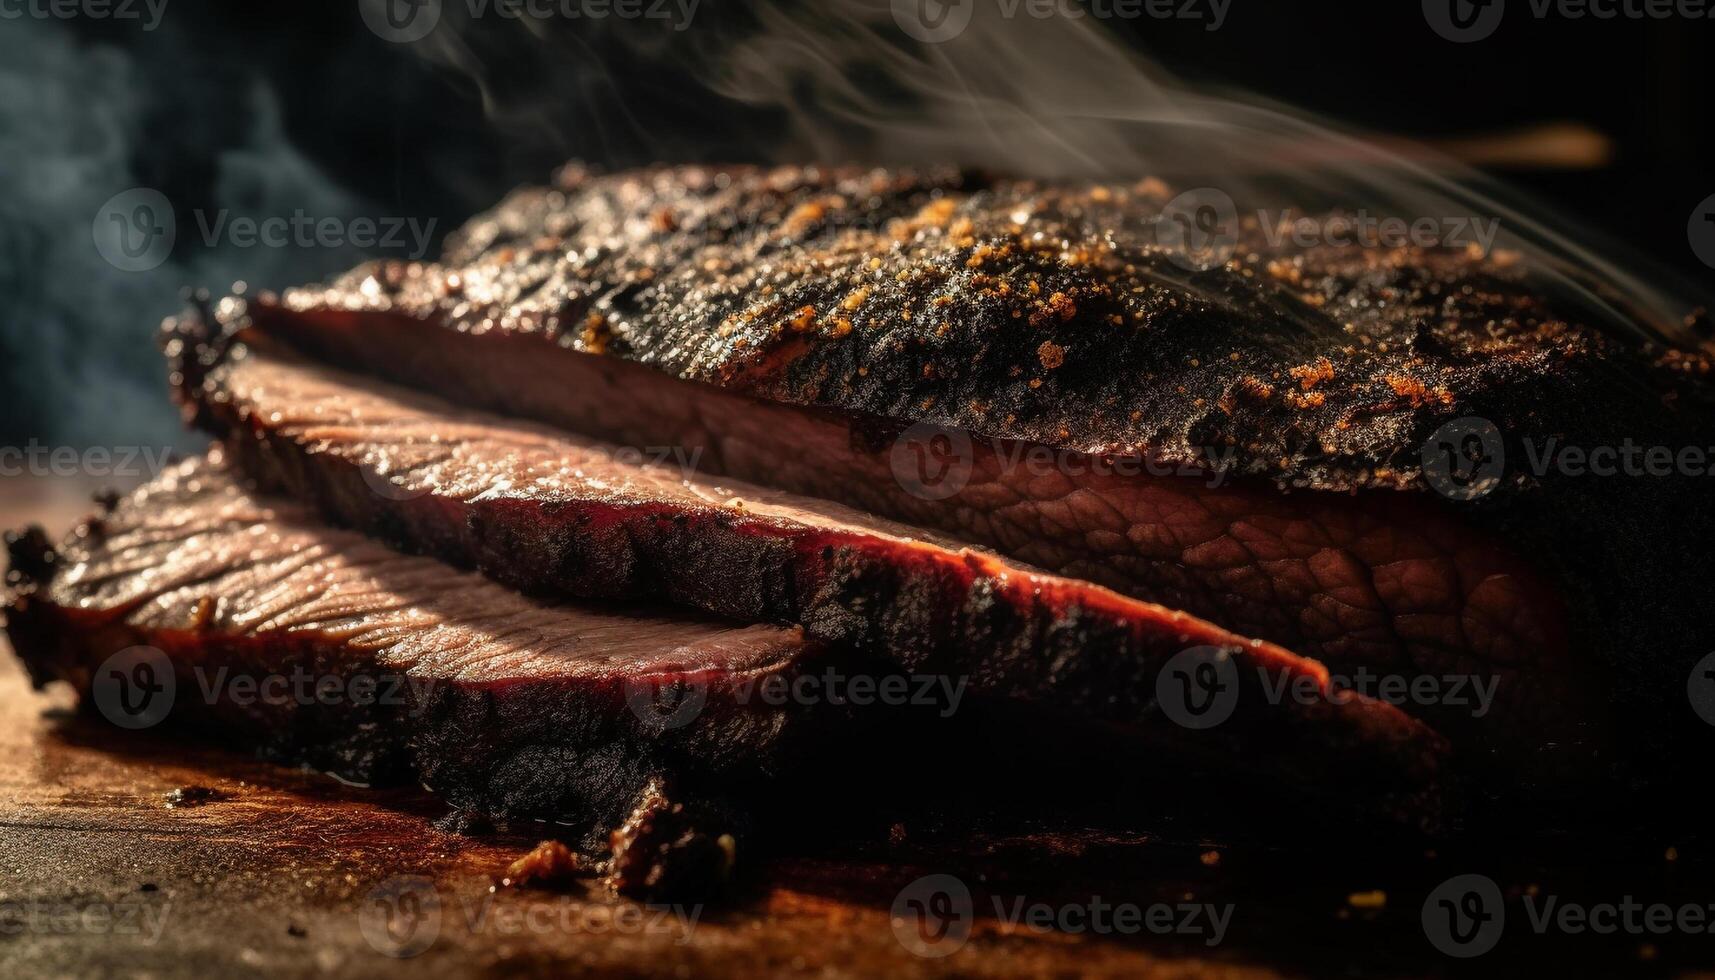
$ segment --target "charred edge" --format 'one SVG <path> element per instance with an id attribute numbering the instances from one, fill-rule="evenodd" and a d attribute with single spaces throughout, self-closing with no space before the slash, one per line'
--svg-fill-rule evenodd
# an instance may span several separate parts
<path id="1" fill-rule="evenodd" d="M 611 856 L 602 882 L 615 894 L 640 901 L 663 903 L 704 900 L 721 894 L 729 881 L 736 857 L 735 837 L 727 829 L 728 821 L 708 808 L 693 810 L 669 794 L 667 781 L 656 776 L 647 782 L 631 813 L 610 835 Z"/>
<path id="2" fill-rule="evenodd" d="M 99 510 L 99 516 L 111 515 L 117 508 L 122 498 L 122 494 L 116 489 L 112 487 L 105 487 L 92 493 L 92 502 L 96 504 Z"/>
<path id="3" fill-rule="evenodd" d="M 38 525 L 31 525 L 21 530 L 5 532 L 4 540 L 9 560 L 4 582 L 7 587 L 21 591 L 26 591 L 48 585 L 55 574 L 59 560 L 58 552 L 42 527 Z"/>
<path id="4" fill-rule="evenodd" d="M 238 307 L 238 314 L 223 322 L 213 309 L 208 291 L 198 290 L 186 294 L 186 306 L 179 316 L 170 318 L 163 323 L 159 340 L 161 348 L 169 364 L 171 386 L 187 414 L 195 412 L 196 416 L 186 419 L 193 424 L 202 424 L 201 413 L 205 411 L 189 393 L 201 387 L 210 373 L 224 363 L 232 352 L 238 332 L 248 321 L 247 306 L 240 300 L 232 300 Z"/>

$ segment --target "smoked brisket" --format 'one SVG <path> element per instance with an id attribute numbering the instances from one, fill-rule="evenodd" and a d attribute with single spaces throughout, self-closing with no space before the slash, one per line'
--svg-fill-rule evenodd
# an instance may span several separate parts
<path id="1" fill-rule="evenodd" d="M 1715 641 L 1715 620 L 1684 574 L 1715 541 L 1702 475 L 1590 477 L 1535 463 L 1558 446 L 1710 446 L 1708 354 L 1556 283 L 1569 274 L 1508 251 L 1297 243 L 1250 215 L 1239 220 L 1229 260 L 1199 269 L 1161 242 L 1174 190 L 1148 179 L 1128 184 L 1055 184 L 949 172 L 676 167 L 598 176 L 570 167 L 549 187 L 522 190 L 454 235 L 441 262 L 369 264 L 329 284 L 226 300 L 211 314 L 213 335 L 251 328 L 321 360 L 635 449 L 670 447 L 708 473 L 841 503 L 1196 616 L 1318 659 L 1339 674 L 1499 679 L 1499 722 L 1438 701 L 1411 707 L 1427 721 L 1533 769 L 1654 767 L 1668 746 L 1709 734 L 1684 707 L 1684 673 Z M 1424 470 L 1445 424 L 1492 423 L 1505 462 L 1482 492 L 1462 499 Z M 899 470 L 921 426 L 944 433 L 960 478 L 949 493 L 925 493 Z M 1147 472 L 1117 472 L 1113 460 L 1146 461 Z M 1047 468 L 1020 464 L 1047 450 Z"/>
<path id="2" fill-rule="evenodd" d="M 98 707 L 111 656 L 140 647 L 159 652 L 175 692 L 168 721 L 259 747 L 268 757 L 320 767 L 357 782 L 418 779 L 461 809 L 498 817 L 549 819 L 591 829 L 614 825 L 651 778 L 664 777 L 684 796 L 725 812 L 794 794 L 793 809 L 839 811 L 821 798 L 885 799 L 884 787 L 903 783 L 897 759 L 932 746 L 957 754 L 958 774 L 926 770 L 925 789 L 960 783 L 1001 799 L 1054 781 L 1016 771 L 1025 758 L 1065 758 L 1099 741 L 1107 757 L 1149 755 L 1149 766 L 1101 775 L 1135 801 L 1160 792 L 1158 762 L 1252 787 L 1287 810 L 1338 808 L 1359 822 L 1437 831 L 1443 828 L 1445 744 L 1385 703 L 1332 696 L 1268 703 L 1260 668 L 1315 683 L 1316 665 L 1181 617 L 1112 600 L 1147 617 L 1128 623 L 1091 594 L 1088 613 L 1069 608 L 1028 664 L 994 663 L 976 631 L 971 649 L 939 649 L 936 663 L 893 663 L 805 638 L 797 627 L 753 625 L 608 601 L 600 607 L 534 600 L 430 558 L 403 555 L 356 532 L 328 527 L 306 505 L 247 491 L 216 450 L 213 460 L 190 460 L 86 523 L 50 554 L 37 534 L 17 537 L 6 614 L 8 637 L 38 683 L 68 680 Z M 1236 666 L 1240 695 L 1230 721 L 1209 732 L 1192 731 L 1172 721 L 1152 702 L 1161 658 L 1199 641 L 1219 645 Z M 944 668 L 971 697 L 938 705 L 865 702 L 838 695 L 769 697 L 769 689 L 797 691 L 800 678 L 838 672 L 878 687 L 889 677 L 920 678 Z M 393 698 L 248 697 L 270 679 L 304 675 L 347 690 L 362 676 Z M 504 500 L 500 512 L 553 517 L 554 494 L 547 492 Z M 330 465 L 320 489 L 363 495 L 333 451 L 309 465 Z M 765 516 L 734 523 L 740 536 L 791 538 Z M 557 447 L 549 436 L 526 430 L 512 436 L 515 451 Z M 440 493 L 416 499 L 457 516 L 465 501 Z M 468 445 L 476 421 L 450 427 L 445 438 Z M 627 521 L 628 492 L 614 492 L 612 519 Z M 992 618 L 999 631 L 1013 614 L 1002 600 Z M 711 527 L 727 522 L 713 512 L 686 516 Z M 1102 655 L 1076 660 L 1074 637 Z M 992 703 L 1012 722 L 987 728 Z M 974 595 L 1008 586 L 965 580 Z M 560 497 L 577 512 L 577 488 Z M 543 524 L 548 537 L 577 535 Z"/>

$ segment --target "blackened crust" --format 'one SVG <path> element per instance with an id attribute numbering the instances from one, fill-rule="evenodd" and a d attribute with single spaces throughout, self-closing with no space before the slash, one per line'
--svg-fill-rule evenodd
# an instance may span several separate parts
<path id="1" fill-rule="evenodd" d="M 1157 229 L 1173 191 L 1155 179 L 1113 186 L 994 180 L 951 172 L 681 167 L 596 177 L 569 168 L 554 187 L 522 190 L 454 235 L 442 264 L 387 263 L 361 268 L 331 284 L 256 299 L 296 310 L 391 310 L 461 331 L 515 333 L 584 352 L 634 360 L 680 377 L 787 402 L 967 428 L 980 433 L 1084 450 L 1143 452 L 1174 462 L 1207 463 L 1208 448 L 1235 449 L 1237 471 L 1305 487 L 1418 486 L 1422 442 L 1444 422 L 1472 414 L 1492 420 L 1509 439 L 1564 434 L 1590 445 L 1622 433 L 1639 438 L 1702 426 L 1709 358 L 1647 344 L 1581 302 L 1557 300 L 1547 274 L 1516 254 L 1447 248 L 1301 247 L 1249 218 L 1230 261 L 1198 272 L 1162 244 Z"/>

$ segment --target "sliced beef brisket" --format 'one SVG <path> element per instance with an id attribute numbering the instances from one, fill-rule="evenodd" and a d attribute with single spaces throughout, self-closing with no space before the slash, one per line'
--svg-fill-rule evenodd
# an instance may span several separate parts
<path id="1" fill-rule="evenodd" d="M 205 728 L 282 761 L 310 764 L 362 783 L 417 778 L 456 804 L 500 816 L 551 817 L 573 823 L 615 824 L 651 775 L 670 774 L 707 784 L 753 780 L 779 762 L 782 745 L 796 740 L 794 711 L 740 699 L 736 692 L 769 675 L 791 676 L 811 655 L 797 630 L 540 603 L 430 559 L 401 555 L 354 532 L 326 528 L 304 505 L 251 495 L 219 461 L 190 460 L 79 527 L 45 563 L 13 558 L 6 632 L 37 683 L 67 679 L 88 697 L 97 684 L 128 684 L 134 663 L 117 663 L 118 677 L 97 676 L 107 658 L 141 645 L 166 658 L 147 667 L 155 685 L 171 685 L 170 711 L 157 720 Z M 703 707 L 684 724 L 661 725 L 677 690 L 695 691 Z"/>
<path id="2" fill-rule="evenodd" d="M 1151 701 L 1158 664 L 1188 647 L 1245 642 L 1195 618 L 831 503 L 699 474 L 682 463 L 629 460 L 623 450 L 565 432 L 454 408 L 439 399 L 309 363 L 252 334 L 204 374 L 185 367 L 204 346 L 188 321 L 180 325 L 180 378 L 200 377 L 180 390 L 188 415 L 225 441 L 249 471 L 273 488 L 316 503 L 333 519 L 486 573 L 528 591 L 599 597 L 659 597 L 742 619 L 804 624 L 822 640 L 852 646 L 916 672 L 971 674 L 979 690 L 1056 704 L 1117 722 L 1130 718 Z M 1467 744 L 1472 762 L 1504 761 L 1505 778 L 1527 794 L 1599 772 L 1601 718 L 1570 695 L 1570 678 L 1534 676 L 1504 663 L 1478 681 L 1493 684 L 1494 704 L 1452 706 L 1444 730 Z M 1049 683 L 1050 669 L 1067 685 L 1095 664 L 1108 664 L 1099 696 L 1074 695 Z M 1255 645 L 1260 668 L 1284 679 L 1302 663 L 1270 645 Z"/>
<path id="3" fill-rule="evenodd" d="M 1550 445 L 1709 445 L 1708 355 L 1663 345 L 1602 309 L 1555 298 L 1554 275 L 1518 255 L 1447 249 L 1302 246 L 1244 221 L 1232 259 L 1202 272 L 1188 268 L 1155 235 L 1172 191 L 1156 182 L 1065 185 L 849 169 L 660 168 L 600 178 L 569 169 L 553 187 L 522 191 L 454 236 L 442 264 L 386 263 L 362 268 L 332 284 L 226 302 L 219 317 L 285 340 L 314 357 L 434 391 L 453 402 L 541 420 L 621 445 L 680 447 L 709 472 L 849 504 L 1279 642 L 1345 673 L 1529 677 L 1503 689 L 1509 715 L 1539 726 L 1537 745 L 1600 744 L 1616 711 L 1644 761 L 1703 729 L 1683 706 L 1684 671 L 1715 642 L 1715 620 L 1683 574 L 1715 540 L 1699 477 L 1580 479 L 1528 465 Z M 1469 501 L 1435 494 L 1423 468 L 1425 443 L 1445 424 L 1473 416 L 1493 422 L 1509 461 L 1491 492 Z M 924 493 L 899 476 L 898 436 L 926 422 L 971 438 L 952 455 L 964 471 L 951 493 Z M 1103 472 L 1115 456 L 1186 468 L 1189 475 Z M 1428 704 L 1423 716 L 1456 727 L 1469 708 Z M 1046 470 L 1018 463 L 1039 447 L 1061 454 Z"/>
<path id="4" fill-rule="evenodd" d="M 867 708 L 850 698 L 768 696 L 769 677 L 793 691 L 800 677 L 836 670 L 878 683 L 898 667 L 806 643 L 797 629 L 535 601 L 429 558 L 404 556 L 355 532 L 326 527 L 303 504 L 251 494 L 222 463 L 194 459 L 82 526 L 51 556 L 36 535 L 17 539 L 6 618 L 8 636 L 38 682 L 67 679 L 100 704 L 97 672 L 118 652 L 141 645 L 160 651 L 176 691 L 170 718 L 259 745 L 275 758 L 310 763 L 362 780 L 414 775 L 462 808 L 596 826 L 615 823 L 650 776 L 665 775 L 691 799 L 753 803 L 778 784 L 832 786 L 858 798 L 900 778 L 897 759 L 946 735 L 985 753 L 956 761 L 980 784 L 993 776 L 1029 782 L 1006 764 L 1028 747 L 1049 758 L 1100 742 L 1110 754 L 1143 750 L 1200 774 L 1253 785 L 1281 802 L 1338 799 L 1348 813 L 1431 830 L 1442 827 L 1444 746 L 1437 736 L 1389 706 L 1354 698 L 1267 703 L 1257 665 L 1315 680 L 1315 665 L 1179 617 L 1129 625 L 1143 663 L 1114 654 L 1057 664 L 1043 657 L 1010 672 L 980 663 L 982 648 L 947 652 L 942 666 L 968 675 L 972 694 L 955 719 L 919 730 L 913 709 Z M 1176 725 L 1124 678 L 1155 669 L 1188 637 L 1224 644 L 1243 690 L 1230 722 L 1207 734 Z M 397 695 L 381 699 L 303 697 L 266 687 L 300 675 L 331 679 L 341 693 L 366 676 Z M 1028 725 L 970 731 L 988 699 L 1014 705 L 1034 694 Z M 1159 789 L 1142 769 L 1103 775 L 1137 800 Z M 1105 649 L 1100 612 L 1088 624 L 1073 610 L 1061 625 Z M 463 501 L 446 495 L 417 498 L 432 507 L 458 509 Z M 526 454 L 539 434 L 524 432 L 514 442 Z M 512 503 L 542 515 L 541 497 Z M 345 479 L 330 468 L 324 490 Z"/>

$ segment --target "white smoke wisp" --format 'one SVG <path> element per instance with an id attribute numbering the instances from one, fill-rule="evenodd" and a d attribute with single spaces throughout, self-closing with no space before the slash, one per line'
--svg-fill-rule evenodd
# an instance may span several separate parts
<path id="1" fill-rule="evenodd" d="M 784 162 L 959 163 L 1022 176 L 1131 180 L 1153 175 L 1177 188 L 1214 187 L 1234 198 L 1242 215 L 1289 208 L 1298 214 L 1337 210 L 1393 217 L 1498 221 L 1497 247 L 1527 256 L 1546 288 L 1611 330 L 1689 344 L 1683 318 L 1695 306 L 1693 290 L 1654 271 L 1642 276 L 1611 256 L 1626 252 L 1470 168 L 1420 148 L 1402 154 L 1398 140 L 1371 140 L 1254 95 L 1189 87 L 1143 53 L 1129 49 L 1093 17 L 1006 18 L 1000 2 L 973 0 L 969 25 L 950 40 L 921 44 L 902 30 L 892 0 L 759 0 L 746 24 L 696 22 L 680 33 L 641 23 L 601 27 L 538 20 L 481 24 L 450 14 L 418 50 L 476 81 L 499 131 L 539 139 L 558 125 L 566 154 L 603 160 L 614 144 L 652 148 L 656 159 L 679 160 L 688 156 L 681 134 L 650 129 L 607 64 L 618 56 L 672 65 L 703 91 L 685 96 L 783 116 L 781 127 L 738 134 L 746 158 Z M 497 83 L 494 52 L 529 60 L 537 85 L 509 92 Z"/>
<path id="2" fill-rule="evenodd" d="M 164 367 L 154 347 L 154 326 L 180 308 L 186 286 L 225 292 L 235 281 L 280 286 L 317 278 L 362 260 L 359 249 L 238 247 L 231 241 L 204 242 L 200 230 L 222 208 L 236 214 L 265 216 L 303 212 L 337 218 L 367 213 L 363 203 L 331 181 L 290 144 L 269 89 L 260 83 L 243 96 L 250 124 L 243 141 L 220 150 L 209 201 L 172 201 L 179 244 L 166 262 L 140 272 L 115 269 L 96 249 L 93 226 L 109 198 L 147 183 L 136 163 L 151 156 L 150 121 L 162 118 L 144 74 L 128 56 L 115 48 L 83 44 L 60 25 L 26 19 L 10 22 L 0 34 L 0 350 L 8 359 L 13 403 L 29 405 L 34 418 L 6 420 L 7 438 L 71 446 L 132 445 L 196 447 L 201 440 L 186 435 L 164 391 Z"/>

